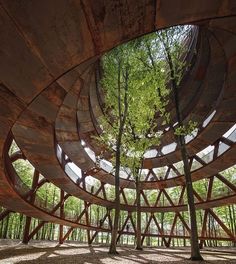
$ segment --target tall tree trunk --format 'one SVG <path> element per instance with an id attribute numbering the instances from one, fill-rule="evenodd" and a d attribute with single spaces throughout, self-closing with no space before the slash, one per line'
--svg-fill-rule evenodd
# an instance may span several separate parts
<path id="1" fill-rule="evenodd" d="M 139 178 L 137 175 L 135 180 L 136 184 L 136 245 L 135 249 L 138 250 L 142 250 L 141 235 L 141 214 L 140 193 L 140 183 Z"/>
<path id="2" fill-rule="evenodd" d="M 116 154 L 116 159 L 115 178 L 115 213 L 114 218 L 112 231 L 111 236 L 111 241 L 109 251 L 110 254 L 118 254 L 117 250 L 116 252 L 116 247 L 117 237 L 119 225 L 120 207 L 120 187 L 119 189 L 120 183 L 119 173 L 120 171 L 120 147 L 121 137 L 120 135 L 120 139 L 117 145 L 118 147 Z"/>
<path id="3" fill-rule="evenodd" d="M 201 257 L 200 250 L 198 240 L 198 231 L 196 217 L 196 213 L 194 199 L 193 188 L 192 184 L 191 173 L 189 164 L 186 150 L 184 137 L 181 134 L 179 137 L 178 135 L 179 146 L 180 144 L 181 153 L 184 165 L 185 180 L 186 182 L 187 198 L 189 215 L 191 231 L 190 233 L 191 241 L 191 260 L 203 260 L 202 255 Z"/>
<path id="4" fill-rule="evenodd" d="M 233 234 L 234 234 L 236 238 L 236 222 L 235 209 L 235 205 L 232 205 L 233 217 L 233 225 L 234 229 L 233 227 L 234 231 Z M 236 247 L 236 243 L 234 240 L 233 245 L 235 247 Z"/>
<path id="5" fill-rule="evenodd" d="M 119 225 L 120 207 L 120 178 L 121 154 L 121 148 L 122 138 L 124 127 L 126 121 L 128 110 L 128 97 L 127 99 L 128 93 L 127 95 L 128 87 L 128 69 L 126 69 L 125 76 L 125 85 L 124 106 L 124 110 L 122 114 L 121 99 L 121 65 L 119 62 L 118 69 L 118 102 L 117 100 L 119 111 L 119 130 L 116 141 L 116 147 L 115 168 L 115 213 L 114 220 L 111 237 L 111 241 L 109 251 L 110 254 L 119 254 L 116 250 L 117 237 Z"/>
<path id="6" fill-rule="evenodd" d="M 190 220 L 191 234 L 190 232 L 191 240 L 191 259 L 194 260 L 202 260 L 202 258 L 200 252 L 198 240 L 198 231 L 196 217 L 196 213 L 194 201 L 193 187 L 192 184 L 191 173 L 186 150 L 184 137 L 181 134 L 178 138 L 179 144 L 181 149 L 181 153 L 184 165 L 184 169 L 186 184 L 187 195 L 188 209 L 190 217 L 189 216 Z"/>
<path id="7" fill-rule="evenodd" d="M 191 255 L 190 259 L 193 260 L 203 260 L 202 255 L 201 257 L 200 250 L 198 240 L 198 231 L 196 217 L 196 213 L 194 199 L 193 189 L 191 175 L 190 164 L 189 164 L 187 152 L 185 143 L 185 139 L 183 135 L 178 135 L 177 138 L 177 142 L 179 146 L 184 166 L 184 172 L 186 185 L 187 197 L 188 208 L 190 221 L 191 233 L 190 231 L 191 243 Z M 183 126 L 183 122 L 181 113 L 180 109 L 179 100 L 178 89 L 176 79 L 175 80 L 174 68 L 170 54 L 168 48 L 167 49 L 167 54 L 168 62 L 170 67 L 171 81 L 174 98 L 178 126 Z"/>

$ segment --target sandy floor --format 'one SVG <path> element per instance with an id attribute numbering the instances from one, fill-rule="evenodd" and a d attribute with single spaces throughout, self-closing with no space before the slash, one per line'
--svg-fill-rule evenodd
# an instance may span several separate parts
<path id="1" fill-rule="evenodd" d="M 21 244 L 17 241 L 2 240 L 0 243 L 0 264 L 6 263 L 7 264 L 16 263 L 39 264 L 55 263 L 58 264 L 64 263 L 69 264 L 73 263 L 94 264 L 111 264 L 115 263 L 126 264 L 126 263 L 130 264 L 137 263 L 141 264 L 146 263 L 153 263 L 158 264 L 164 263 L 168 264 L 193 263 L 199 263 L 197 262 L 193 262 L 186 260 L 189 256 L 189 248 L 178 248 L 174 249 L 156 248 L 146 248 L 142 251 L 136 251 L 131 248 L 126 248 L 122 247 L 118 248 L 120 254 L 116 256 L 112 256 L 107 253 L 108 248 L 104 247 L 96 246 L 89 247 L 85 244 L 80 244 L 72 243 L 59 246 L 53 242 L 32 242 L 27 246 Z M 229 249 L 223 248 L 225 249 L 210 249 L 205 248 L 202 252 L 205 261 L 200 263 L 214 263 L 219 264 L 228 263 L 226 264 L 234 263 L 236 264 L 236 249 L 231 248 Z"/>

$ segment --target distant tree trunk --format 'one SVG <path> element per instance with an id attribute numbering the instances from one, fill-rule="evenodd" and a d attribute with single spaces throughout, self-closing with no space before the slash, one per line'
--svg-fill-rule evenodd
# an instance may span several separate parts
<path id="1" fill-rule="evenodd" d="M 208 236 L 211 237 L 211 215 L 209 215 L 208 220 Z M 208 241 L 208 246 L 212 247 L 212 242 L 210 238 Z"/>
<path id="2" fill-rule="evenodd" d="M 98 227 L 100 223 L 100 214 L 99 211 L 100 213 L 99 208 L 97 205 L 96 210 L 96 222 Z M 98 243 L 99 242 L 98 239 L 99 238 L 98 233 L 95 239 L 95 243 Z M 103 215 L 103 211 L 102 209 L 102 214 L 101 215 Z"/>
<path id="3" fill-rule="evenodd" d="M 107 231 L 106 236 L 106 245 L 110 244 L 109 243 L 109 233 Z"/>
<path id="4" fill-rule="evenodd" d="M 146 239 L 146 245 L 149 246 L 151 245 L 151 241 L 149 240 L 151 240 L 150 236 L 147 236 Z M 148 217 L 148 213 L 146 213 L 146 225 L 147 225 L 149 218 Z M 148 235 L 150 232 L 150 226 L 147 231 Z"/>
<path id="5" fill-rule="evenodd" d="M 21 234 L 23 222 L 26 222 L 24 221 L 23 220 L 23 216 L 21 213 L 17 218 L 17 224 L 15 232 L 16 232 L 16 238 L 19 239 L 21 238 Z"/>
<path id="6" fill-rule="evenodd" d="M 34 238 L 38 240 L 41 235 L 42 229 L 42 227 L 36 234 L 36 238 L 34 235 Z M 40 221 L 38 219 L 37 221 L 37 225 L 39 225 Z"/>
<path id="7" fill-rule="evenodd" d="M 135 249 L 138 250 L 142 250 L 141 235 L 141 206 L 140 201 L 140 183 L 139 176 L 136 176 L 135 182 L 136 184 L 136 245 Z M 135 172 L 138 174 L 138 171 Z"/>
<path id="8" fill-rule="evenodd" d="M 14 214 L 12 214 L 9 221 L 8 236 L 8 238 L 12 239 L 12 237 L 14 230 L 13 231 L 14 225 Z"/>
<path id="9" fill-rule="evenodd" d="M 3 239 L 6 239 L 7 237 L 7 235 L 9 223 L 10 214 L 8 214 L 6 218 L 4 229 L 3 234 L 2 238 L 3 236 Z"/>
<path id="10" fill-rule="evenodd" d="M 184 237 L 183 242 L 183 246 L 186 247 L 186 239 Z M 185 236 L 185 227 L 183 225 L 183 236 Z"/>
<path id="11" fill-rule="evenodd" d="M 235 215 L 234 208 L 233 204 L 231 208 L 231 205 L 228 206 L 229 216 L 230 221 L 229 224 L 229 228 L 230 228 L 232 233 L 235 234 L 235 217 L 234 213 Z M 232 210 L 230 209 L 232 208 Z M 233 214 L 232 212 L 233 210 Z M 235 245 L 235 242 L 234 243 Z"/>
<path id="12" fill-rule="evenodd" d="M 236 216 L 235 209 L 235 205 L 232 205 L 233 217 L 233 225 L 234 229 L 233 227 L 234 231 L 233 234 L 234 234 L 236 238 Z M 236 242 L 234 240 L 233 244 L 234 248 L 236 246 Z"/>
<path id="13" fill-rule="evenodd" d="M 4 221 L 2 219 L 1 224 L 0 233 L 0 237 L 3 238 L 3 225 Z"/>
<path id="14" fill-rule="evenodd" d="M 53 224 L 53 227 L 51 240 L 53 240 L 54 242 L 55 238 L 55 224 Z"/>

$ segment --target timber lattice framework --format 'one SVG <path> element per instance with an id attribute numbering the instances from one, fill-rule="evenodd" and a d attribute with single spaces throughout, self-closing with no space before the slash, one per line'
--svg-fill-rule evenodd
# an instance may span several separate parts
<path id="1" fill-rule="evenodd" d="M 99 232 L 112 232 L 111 210 L 115 205 L 106 192 L 106 184 L 114 185 L 114 179 L 105 160 L 94 160 L 91 155 L 98 156 L 100 149 L 90 136 L 99 134 L 98 118 L 103 114 L 101 88 L 99 84 L 99 57 L 107 51 L 124 42 L 159 29 L 180 24 L 191 24 L 195 26 L 188 41 L 189 49 L 186 59 L 191 61 L 191 67 L 186 72 L 181 85 L 181 105 L 184 118 L 194 117 L 199 126 L 194 136 L 187 139 L 187 148 L 190 159 L 193 182 L 208 178 L 207 194 L 203 197 L 195 190 L 195 201 L 197 210 L 204 210 L 204 217 L 200 237 L 201 243 L 208 239 L 236 241 L 236 237 L 216 214 L 212 208 L 236 203 L 236 185 L 226 179 L 221 172 L 236 164 L 236 100 L 236 4 L 235 0 L 184 1 L 167 0 L 145 1 L 95 1 L 33 1 L 8 1 L 0 0 L 1 19 L 0 64 L 0 152 L 0 204 L 7 209 L 0 214 L 1 220 L 11 212 L 20 212 L 27 216 L 24 237 L 25 242 L 29 241 L 46 222 L 53 222 L 60 225 L 60 242 L 62 243 L 76 227 L 88 230 L 88 239 L 91 244 Z M 147 213 L 149 218 L 142 233 L 142 241 L 149 236 L 159 236 L 168 247 L 172 238 L 189 238 L 189 226 L 180 213 L 187 210 L 186 202 L 183 198 L 185 193 L 185 179 L 177 164 L 181 163 L 181 156 L 172 131 L 166 127 L 161 146 L 152 150 L 153 156 L 144 160 L 145 177 L 141 183 L 142 211 Z M 127 211 L 127 217 L 119 232 L 119 237 L 123 234 L 135 235 L 135 222 L 131 215 L 135 210 L 135 201 L 131 204 L 126 200 L 126 190 L 135 188 L 134 182 L 127 174 L 121 180 L 120 193 L 122 200 L 121 209 Z M 43 207 L 44 202 L 37 196 L 37 190 L 47 182 L 51 182 L 61 189 L 61 199 L 56 205 Z M 28 159 L 35 169 L 31 189 L 25 185 L 17 174 L 12 163 L 19 159 Z M 71 196 L 84 200 L 84 208 L 80 215 L 75 216 L 64 214 L 64 203 Z M 158 212 L 174 212 L 173 222 L 169 230 L 162 230 L 154 213 Z M 90 222 L 89 208 L 94 204 L 106 207 L 106 212 L 99 224 Z M 214 237 L 207 235 L 207 216 L 213 217 L 225 234 Z M 180 195 L 177 200 L 170 196 L 167 189 L 178 186 Z M 182 221 L 186 234 L 175 234 L 176 221 Z M 30 226 L 31 217 L 41 219 L 39 225 L 30 233 Z M 14 139 L 20 149 L 10 156 L 9 149 Z M 99 187 L 92 186 L 86 181 L 86 177 L 94 177 L 99 183 Z M 221 190 L 214 190 L 214 180 L 221 181 L 225 188 Z M 148 197 L 148 191 L 156 192 L 155 203 L 151 203 Z M 151 221 L 155 223 L 157 232 L 150 232 Z M 128 232 L 125 228 L 129 221 L 133 226 Z M 77 172 L 72 169 L 71 162 L 78 167 Z M 210 146 L 211 150 L 206 154 L 203 150 Z M 67 233 L 63 232 L 63 226 L 68 226 Z"/>

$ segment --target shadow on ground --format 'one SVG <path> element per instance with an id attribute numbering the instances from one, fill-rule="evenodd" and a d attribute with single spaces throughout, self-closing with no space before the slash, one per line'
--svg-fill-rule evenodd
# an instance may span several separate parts
<path id="1" fill-rule="evenodd" d="M 197 263 L 199 262 L 192 262 L 188 260 L 189 254 L 189 248 L 163 249 L 165 248 L 146 248 L 142 251 L 136 251 L 131 248 L 119 247 L 119 255 L 111 255 L 107 253 L 108 248 L 103 246 L 97 246 L 75 245 L 67 244 L 60 246 L 56 246 L 40 245 L 36 244 L 27 246 L 19 245 L 0 249 L 0 263 L 11 263 L 40 264 L 55 263 L 59 264 L 64 263 L 69 264 L 73 263 L 90 264 L 107 264 L 120 263 L 124 264 L 126 263 L 131 264 L 135 263 L 144 264 L 148 263 L 159 264 L 164 263 L 168 264 L 193 263 Z M 232 264 L 236 264 L 236 250 L 222 250 L 217 249 L 215 250 L 211 249 L 202 251 L 205 261 L 200 263 Z"/>

